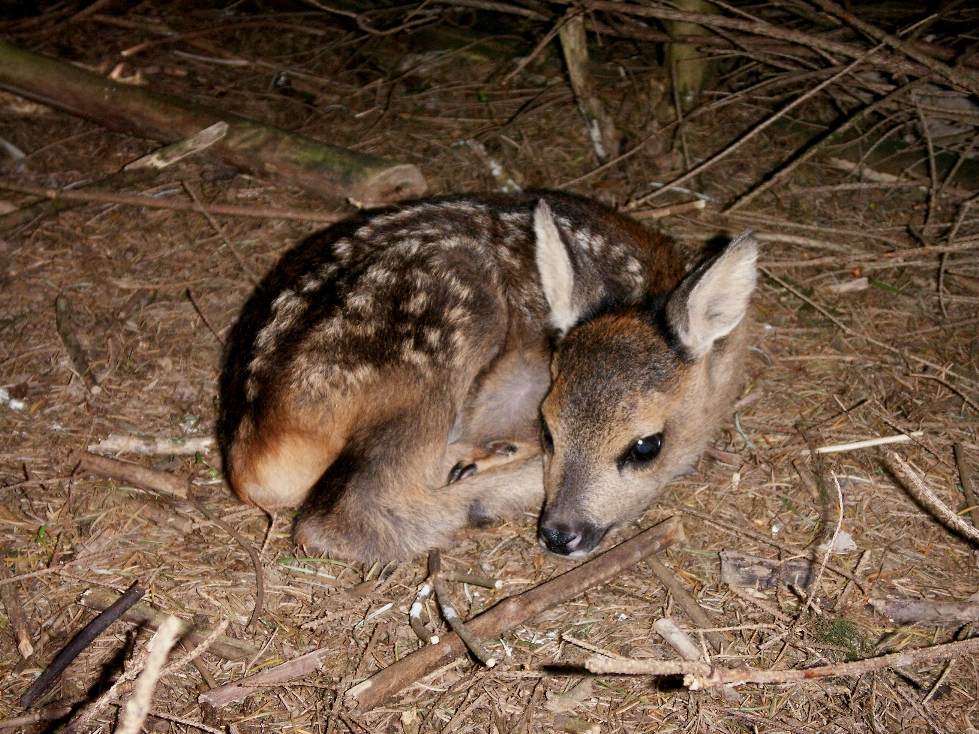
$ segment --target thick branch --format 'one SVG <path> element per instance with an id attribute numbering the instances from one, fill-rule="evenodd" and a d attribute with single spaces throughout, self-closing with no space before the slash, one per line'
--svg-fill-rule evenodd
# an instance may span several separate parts
<path id="1" fill-rule="evenodd" d="M 420 195 L 427 189 L 424 179 L 416 166 L 391 162 L 377 156 L 349 150 L 276 128 L 221 110 L 205 107 L 186 100 L 111 81 L 98 75 L 48 57 L 25 51 L 0 40 L 0 87 L 15 93 L 93 120 L 111 129 L 165 142 L 173 142 L 190 136 L 220 121 L 228 123 L 228 133 L 209 150 L 231 165 L 264 176 L 299 185 L 313 192 L 332 198 L 349 198 L 362 205 L 377 204 Z"/>
<path id="2" fill-rule="evenodd" d="M 587 562 L 536 587 L 502 601 L 467 622 L 468 627 L 481 638 L 492 639 L 549 608 L 574 598 L 588 589 L 607 582 L 647 556 L 683 540 L 683 530 L 678 518 L 670 518 Z M 374 707 L 404 688 L 466 652 L 466 646 L 454 632 L 438 643 L 421 648 L 349 689 L 345 695 L 347 705 L 367 710 Z"/>

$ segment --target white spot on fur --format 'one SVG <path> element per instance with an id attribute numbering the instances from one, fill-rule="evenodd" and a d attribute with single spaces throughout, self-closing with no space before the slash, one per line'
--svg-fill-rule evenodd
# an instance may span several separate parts
<path id="1" fill-rule="evenodd" d="M 373 293 L 361 291 L 350 296 L 347 300 L 346 305 L 349 309 L 361 312 L 368 312 L 374 307 L 374 300 Z"/>
<path id="2" fill-rule="evenodd" d="M 307 294 L 320 288 L 323 284 L 323 280 L 311 274 L 307 274 L 300 279 L 299 284 L 299 291 L 304 294 Z"/>
<path id="3" fill-rule="evenodd" d="M 374 366 L 368 363 L 362 363 L 355 366 L 344 373 L 344 380 L 349 387 L 353 387 L 362 385 L 372 378 L 376 373 Z"/>
<path id="4" fill-rule="evenodd" d="M 470 299 L 472 295 L 472 289 L 461 281 L 459 278 L 450 275 L 447 279 L 447 287 L 459 300 L 466 301 Z"/>
<path id="5" fill-rule="evenodd" d="M 405 361 L 420 367 L 427 367 L 429 363 L 429 359 L 427 355 L 414 348 L 414 339 L 408 339 L 403 342 L 400 352 L 401 358 Z"/>
<path id="6" fill-rule="evenodd" d="M 345 239 L 341 239 L 334 243 L 333 248 L 334 255 L 337 259 L 342 261 L 347 259 L 350 255 L 352 251 L 352 245 L 350 241 Z"/>
<path id="7" fill-rule="evenodd" d="M 404 305 L 404 311 L 408 314 L 418 316 L 423 313 L 429 302 L 429 298 L 426 292 L 420 290 L 413 293 L 412 295 Z"/>
<path id="8" fill-rule="evenodd" d="M 437 329 L 433 327 L 424 327 L 423 332 L 424 339 L 427 345 L 434 350 L 438 348 L 441 337 L 441 332 Z"/>
<path id="9" fill-rule="evenodd" d="M 445 318 L 446 322 L 455 326 L 461 325 L 469 320 L 469 311 L 462 306 L 456 305 L 449 309 L 445 314 Z"/>
<path id="10" fill-rule="evenodd" d="M 394 272 L 383 265 L 378 264 L 373 266 L 365 273 L 364 278 L 368 282 L 382 286 L 392 284 L 395 280 L 395 276 Z"/>

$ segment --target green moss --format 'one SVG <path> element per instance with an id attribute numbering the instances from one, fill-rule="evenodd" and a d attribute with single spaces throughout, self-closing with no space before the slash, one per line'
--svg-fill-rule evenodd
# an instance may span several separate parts
<path id="1" fill-rule="evenodd" d="M 861 657 L 868 645 L 867 641 L 856 624 L 844 618 L 828 619 L 822 623 L 817 631 L 818 638 L 825 643 L 846 649 L 848 658 Z"/>

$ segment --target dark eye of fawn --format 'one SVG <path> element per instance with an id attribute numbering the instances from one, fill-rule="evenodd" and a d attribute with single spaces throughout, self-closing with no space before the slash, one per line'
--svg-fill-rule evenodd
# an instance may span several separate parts
<path id="1" fill-rule="evenodd" d="M 541 425 L 541 439 L 544 450 L 548 453 L 552 453 L 554 448 L 553 438 L 546 424 L 542 422 Z"/>
<path id="2" fill-rule="evenodd" d="M 627 464 L 636 465 L 643 465 L 653 460 L 659 453 L 662 447 L 663 437 L 663 433 L 657 433 L 640 439 L 633 443 L 626 451 L 620 460 L 620 467 Z"/>

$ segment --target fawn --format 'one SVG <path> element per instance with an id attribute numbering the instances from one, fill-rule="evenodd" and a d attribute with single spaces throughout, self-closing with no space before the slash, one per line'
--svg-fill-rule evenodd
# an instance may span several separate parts
<path id="1" fill-rule="evenodd" d="M 403 558 L 445 543 L 457 529 L 540 508 L 539 541 L 551 552 L 576 558 L 590 553 L 613 526 L 638 517 L 667 482 L 692 467 L 739 391 L 746 340 L 746 314 L 756 279 L 757 243 L 745 233 L 686 273 L 670 241 L 596 201 L 546 190 L 515 195 L 475 195 L 428 199 L 365 213 L 314 235 L 286 254 L 249 299 L 231 334 L 222 374 L 219 436 L 229 484 L 241 499 L 267 509 L 300 506 L 294 529 L 296 541 L 311 551 L 360 560 Z"/>

